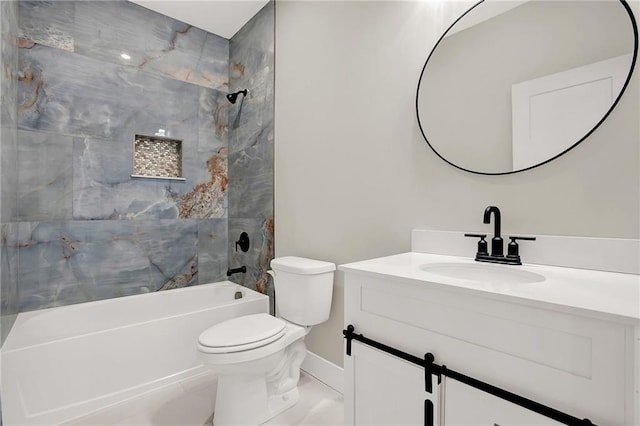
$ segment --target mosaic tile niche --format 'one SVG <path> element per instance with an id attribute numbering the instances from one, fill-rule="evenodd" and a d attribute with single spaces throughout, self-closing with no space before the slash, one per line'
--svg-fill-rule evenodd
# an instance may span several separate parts
<path id="1" fill-rule="evenodd" d="M 134 161 L 132 177 L 141 178 L 164 178 L 169 179 L 184 180 L 182 172 L 182 141 L 158 136 L 154 136 L 136 135 L 134 145 Z"/>

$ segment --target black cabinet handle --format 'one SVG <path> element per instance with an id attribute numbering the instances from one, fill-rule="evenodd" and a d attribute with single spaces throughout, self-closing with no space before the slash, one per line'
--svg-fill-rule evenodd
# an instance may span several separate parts
<path id="1" fill-rule="evenodd" d="M 434 424 L 434 411 L 433 402 L 428 399 L 424 401 L 424 426 L 433 426 Z"/>

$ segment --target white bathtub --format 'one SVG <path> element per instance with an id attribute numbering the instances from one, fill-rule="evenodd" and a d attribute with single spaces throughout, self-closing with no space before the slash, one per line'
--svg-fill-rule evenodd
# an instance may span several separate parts
<path id="1" fill-rule="evenodd" d="M 148 391 L 202 374 L 205 370 L 198 359 L 197 338 L 202 331 L 219 321 L 246 314 L 268 312 L 268 300 L 266 296 L 230 282 L 221 282 L 167 291 L 67 306 L 19 314 L 1 351 L 2 407 L 5 425 L 56 425 L 130 399 Z M 240 290 L 242 298 L 235 300 L 234 295 Z"/>

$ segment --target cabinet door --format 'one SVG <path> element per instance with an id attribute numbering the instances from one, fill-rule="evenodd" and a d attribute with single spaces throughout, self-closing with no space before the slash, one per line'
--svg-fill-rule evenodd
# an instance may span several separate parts
<path id="1" fill-rule="evenodd" d="M 435 376 L 433 382 L 433 394 L 425 392 L 424 372 L 423 368 L 354 341 L 352 345 L 352 355 L 349 361 L 353 382 L 353 424 L 370 426 L 377 425 L 392 425 L 396 426 L 405 425 L 425 425 L 425 400 L 429 399 L 433 402 L 434 416 L 434 426 L 438 425 L 438 402 L 437 393 L 439 389 Z M 351 424 L 350 419 L 346 418 L 346 423 Z"/>
<path id="2" fill-rule="evenodd" d="M 561 425 L 561 423 L 484 392 L 468 386 L 446 377 L 443 383 L 444 390 L 443 407 L 444 414 L 443 419 L 444 425 L 451 426 L 545 426 Z"/>

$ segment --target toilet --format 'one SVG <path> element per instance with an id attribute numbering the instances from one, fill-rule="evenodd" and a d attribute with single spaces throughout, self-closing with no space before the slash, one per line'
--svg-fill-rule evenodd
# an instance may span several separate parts
<path id="1" fill-rule="evenodd" d="M 219 323 L 202 332 L 198 340 L 198 348 L 201 359 L 206 367 L 213 369 L 219 375 L 213 421 L 214 426 L 241 425 L 245 426 L 262 424 L 295 404 L 300 399 L 297 386 L 300 374 L 300 366 L 306 354 L 306 348 L 303 341 L 313 325 L 326 321 L 329 317 L 332 295 L 335 264 L 327 262 L 292 256 L 272 259 L 270 273 L 274 280 L 276 310 L 280 318 L 265 313 L 242 316 Z"/>

